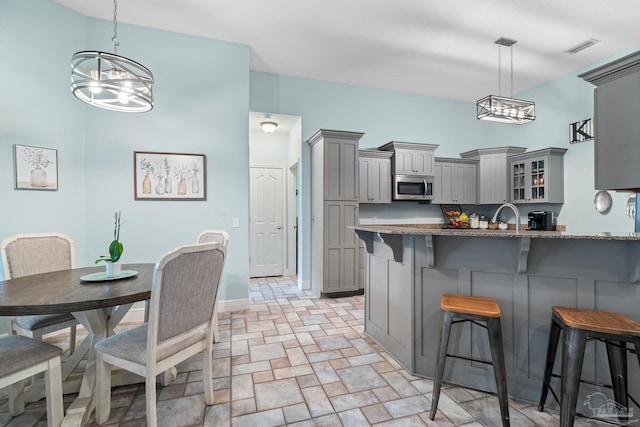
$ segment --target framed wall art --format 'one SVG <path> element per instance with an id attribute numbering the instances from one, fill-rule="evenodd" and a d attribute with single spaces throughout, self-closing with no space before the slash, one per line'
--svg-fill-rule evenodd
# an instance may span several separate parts
<path id="1" fill-rule="evenodd" d="M 134 151 L 134 200 L 206 200 L 206 158 L 204 154 L 171 153 Z"/>
<path id="2" fill-rule="evenodd" d="M 36 147 L 14 144 L 14 151 L 15 189 L 40 190 L 58 190 L 58 169 L 57 150 L 55 149 Z"/>

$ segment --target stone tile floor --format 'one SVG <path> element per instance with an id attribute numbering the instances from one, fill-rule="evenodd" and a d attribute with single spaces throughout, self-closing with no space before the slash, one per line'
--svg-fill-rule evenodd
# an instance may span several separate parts
<path id="1" fill-rule="evenodd" d="M 220 313 L 221 342 L 214 345 L 214 376 L 215 404 L 209 407 L 204 404 L 201 363 L 197 356 L 179 365 L 177 378 L 167 387 L 158 386 L 158 418 L 160 426 L 231 426 L 236 427 L 305 426 L 499 426 L 501 422 L 496 397 L 484 393 L 455 386 L 443 387 L 436 421 L 429 420 L 432 386 L 431 379 L 412 376 L 363 332 L 364 296 L 329 299 L 317 299 L 298 289 L 294 280 L 281 277 L 251 280 L 252 309 L 244 312 Z M 108 427 L 146 426 L 144 384 L 113 388 L 112 409 Z M 533 404 L 510 400 L 511 426 L 555 426 L 559 424 L 557 411 L 548 408 L 541 414 Z M 9 416 L 6 389 L 0 392 L 0 426 L 46 426 L 46 410 L 43 400 L 28 405 L 24 414 L 14 418 Z M 605 425 L 590 420 L 576 419 L 576 425 L 585 426 Z M 67 335 L 56 335 L 47 340 L 63 345 Z M 65 409 L 76 396 L 65 395 Z"/>

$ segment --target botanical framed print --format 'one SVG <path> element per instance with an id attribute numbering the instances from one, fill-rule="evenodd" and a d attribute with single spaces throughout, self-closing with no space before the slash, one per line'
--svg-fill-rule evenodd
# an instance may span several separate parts
<path id="1" fill-rule="evenodd" d="M 195 154 L 134 151 L 134 200 L 206 200 L 206 158 L 204 154 Z"/>
<path id="2" fill-rule="evenodd" d="M 14 151 L 15 189 L 40 190 L 58 190 L 58 169 L 57 150 L 53 149 L 14 144 Z"/>

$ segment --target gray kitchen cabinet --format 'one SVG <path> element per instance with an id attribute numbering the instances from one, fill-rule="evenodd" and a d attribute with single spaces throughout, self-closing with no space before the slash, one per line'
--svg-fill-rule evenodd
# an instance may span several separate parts
<path id="1" fill-rule="evenodd" d="M 511 203 L 564 203 L 564 184 L 563 157 L 567 150 L 560 148 L 547 148 L 513 156 L 509 160 L 511 179 Z"/>
<path id="2" fill-rule="evenodd" d="M 397 175 L 411 175 L 434 176 L 434 163 L 435 157 L 434 153 L 438 145 L 430 144 L 424 144 L 392 141 L 378 148 L 379 150 L 386 151 L 393 151 L 393 167 L 392 174 Z"/>
<path id="3" fill-rule="evenodd" d="M 323 172 L 316 171 L 317 175 L 322 177 L 323 183 L 322 188 L 325 200 L 336 200 L 355 201 L 359 200 L 359 183 L 358 160 L 359 154 L 358 143 L 363 133 L 326 130 L 320 130 L 306 142 L 311 146 L 312 155 L 319 156 L 323 159 Z"/>
<path id="4" fill-rule="evenodd" d="M 640 122 L 637 115 L 640 110 L 640 52 L 635 52 L 578 76 L 595 85 L 594 108 L 594 129 L 595 188 L 599 190 L 640 191 L 640 146 L 637 142 L 637 136 L 640 132 Z"/>
<path id="5" fill-rule="evenodd" d="M 324 268 L 323 293 L 327 294 L 351 291 L 356 291 L 360 289 L 360 242 L 354 231 L 347 227 L 359 225 L 359 207 L 357 202 L 349 202 L 327 201 L 325 205 L 324 220 Z"/>
<path id="6" fill-rule="evenodd" d="M 360 203 L 391 203 L 391 158 L 393 153 L 389 152 L 374 150 L 361 150 L 359 154 L 359 171 L 360 175 L 359 182 L 360 186 L 359 195 L 359 199 Z"/>
<path id="7" fill-rule="evenodd" d="M 452 203 L 461 204 L 476 204 L 477 182 L 477 161 L 469 160 L 435 158 L 435 168 L 433 194 L 432 204 L 448 204 Z"/>
<path id="8" fill-rule="evenodd" d="M 360 287 L 360 269 L 359 240 L 349 226 L 359 225 L 359 156 L 358 143 L 364 133 L 329 130 L 320 130 L 306 142 L 310 145 L 311 163 L 311 183 L 310 187 L 311 207 L 311 283 L 312 291 L 317 294 L 335 294 L 358 291 Z"/>
<path id="9" fill-rule="evenodd" d="M 476 204 L 501 204 L 510 200 L 509 189 L 509 179 L 508 175 L 509 171 L 508 158 L 513 155 L 524 153 L 527 148 L 510 146 L 471 150 L 460 154 L 463 159 L 469 159 L 478 160 L 478 179 Z"/>

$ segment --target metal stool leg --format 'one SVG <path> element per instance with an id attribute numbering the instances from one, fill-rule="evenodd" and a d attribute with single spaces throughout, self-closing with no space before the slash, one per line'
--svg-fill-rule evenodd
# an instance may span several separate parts
<path id="1" fill-rule="evenodd" d="M 498 318 L 488 318 L 486 320 L 492 358 L 493 367 L 497 390 L 503 427 L 510 427 L 510 421 L 508 403 L 507 382 L 506 378 L 505 363 L 501 330 L 501 324 L 499 316 Z"/>
<path id="2" fill-rule="evenodd" d="M 613 340 L 605 340 L 607 352 L 615 402 L 625 408 L 628 408 L 628 387 L 626 379 L 627 379 L 627 355 L 626 342 Z M 618 418 L 622 421 L 626 420 L 626 418 Z"/>
<path id="3" fill-rule="evenodd" d="M 434 420 L 436 415 L 442 381 L 444 373 L 445 364 L 450 334 L 453 316 L 453 313 L 448 311 L 442 311 L 441 316 L 441 325 L 439 347 L 436 359 L 436 368 L 434 380 L 432 400 L 430 415 L 430 419 Z"/>
<path id="4" fill-rule="evenodd" d="M 541 396 L 539 402 L 538 411 L 542 412 L 544 409 L 550 385 L 550 381 L 552 376 L 553 367 L 556 355 L 561 329 L 561 328 L 552 317 L 545 365 Z"/>
<path id="5" fill-rule="evenodd" d="M 586 332 L 582 330 L 569 327 L 565 327 L 564 331 L 562 355 L 561 401 L 560 416 L 560 427 L 572 427 L 574 424 L 580 379 L 583 362 L 586 339 Z"/>

